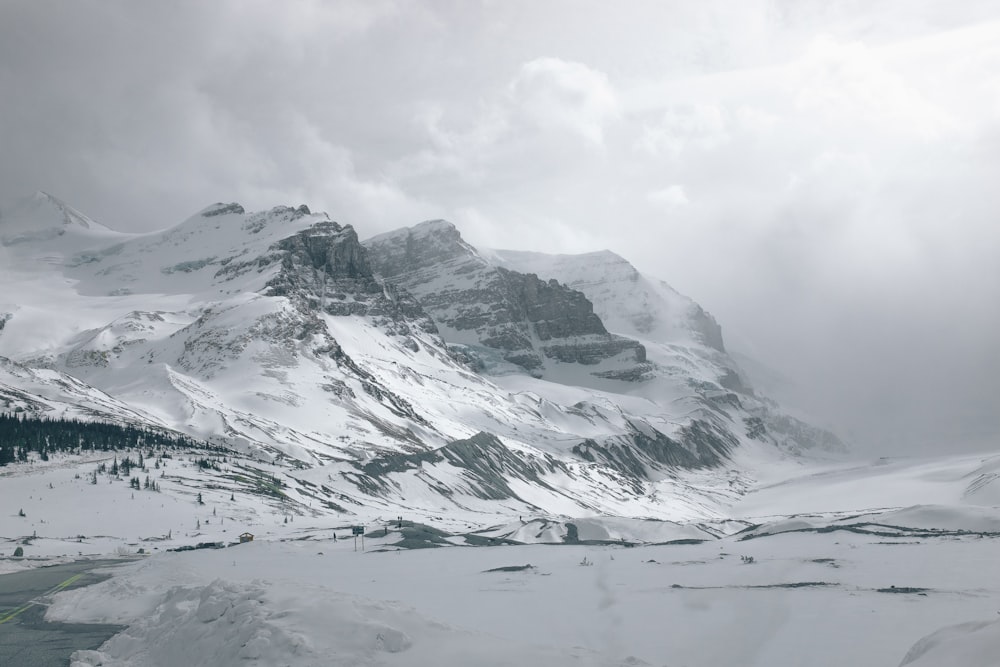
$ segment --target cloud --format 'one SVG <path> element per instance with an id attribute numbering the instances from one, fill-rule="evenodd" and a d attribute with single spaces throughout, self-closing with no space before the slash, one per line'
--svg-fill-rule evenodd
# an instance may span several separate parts
<path id="1" fill-rule="evenodd" d="M 678 104 L 665 110 L 658 122 L 644 125 L 639 147 L 654 156 L 666 156 L 677 158 L 686 150 L 711 150 L 728 142 L 727 123 L 722 109 L 716 105 L 698 104 Z"/>
<path id="2" fill-rule="evenodd" d="M 954 126 L 953 118 L 905 80 L 904 73 L 892 69 L 886 57 L 860 42 L 840 43 L 825 36 L 814 41 L 795 68 L 792 84 L 797 91 L 794 100 L 795 110 L 820 118 L 825 124 L 836 125 L 848 120 L 853 123 L 862 122 L 880 132 L 903 133 L 927 140 L 937 139 Z"/>
<path id="3" fill-rule="evenodd" d="M 11 0 L 0 4 L 0 147 L 0 203 L 36 189 L 50 191 L 111 227 L 146 230 L 175 223 L 214 200 L 238 200 L 251 209 L 304 202 L 369 235 L 429 218 L 452 218 L 473 243 L 566 253 L 611 248 L 695 298 L 719 318 L 733 347 L 745 347 L 804 387 L 792 397 L 831 421 L 852 427 L 875 449 L 892 440 L 902 449 L 1000 432 L 1000 363 L 994 342 L 1000 335 L 1000 228 L 994 222 L 1000 202 L 1000 5 L 992 0 L 945 5 L 926 0 L 874 0 L 865 4 L 766 0 L 685 2 L 637 0 L 624 8 L 595 0 L 485 3 L 402 3 L 389 0 L 279 3 L 266 0 L 135 4 L 121 0 L 79 0 L 54 10 L 46 2 Z"/>
<path id="4" fill-rule="evenodd" d="M 620 116 L 618 100 L 607 76 L 603 73 L 576 62 L 569 62 L 551 57 L 543 57 L 523 64 L 518 74 L 510 85 L 511 101 L 521 114 L 543 130 L 556 130 L 567 129 L 577 133 L 590 142 L 599 146 L 603 144 L 605 125 Z"/>
<path id="5" fill-rule="evenodd" d="M 647 193 L 646 197 L 648 201 L 663 209 L 670 210 L 690 203 L 688 198 L 682 185 L 674 184 L 665 188 Z"/>

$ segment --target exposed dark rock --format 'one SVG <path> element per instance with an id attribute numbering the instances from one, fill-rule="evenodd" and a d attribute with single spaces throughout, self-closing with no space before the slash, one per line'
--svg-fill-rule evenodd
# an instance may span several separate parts
<path id="1" fill-rule="evenodd" d="M 666 283 L 649 279 L 641 274 L 625 258 L 606 250 L 577 255 L 553 255 L 521 251 L 499 250 L 494 253 L 501 264 L 511 269 L 526 272 L 537 271 L 543 279 L 554 278 L 574 289 L 584 292 L 595 305 L 595 311 L 612 331 L 657 340 L 672 340 L 675 336 L 682 341 L 690 337 L 719 352 L 725 352 L 721 328 L 711 315 L 689 298 L 678 293 Z"/>
<path id="2" fill-rule="evenodd" d="M 748 417 L 744 419 L 745 430 L 748 438 L 756 440 L 764 440 L 767 432 L 763 421 L 758 417 Z"/>
<path id="3" fill-rule="evenodd" d="M 482 572 L 484 573 L 509 573 L 526 571 L 534 569 L 536 567 L 530 564 L 524 564 L 526 565 L 510 566 L 505 566 L 489 569 Z"/>
<path id="4" fill-rule="evenodd" d="M 722 333 L 722 328 L 709 313 L 695 303 L 689 312 L 689 319 L 695 332 L 701 337 L 702 342 L 720 352 L 726 353 Z"/>
<path id="5" fill-rule="evenodd" d="M 527 458 L 509 449 L 494 435 L 481 432 L 467 439 L 454 441 L 436 450 L 409 454 L 386 454 L 359 466 L 361 474 L 346 476 L 349 480 L 365 492 L 375 495 L 384 495 L 393 489 L 392 474 L 419 468 L 424 464 L 447 464 L 461 470 L 470 494 L 482 499 L 493 500 L 520 499 L 509 485 L 509 481 L 519 479 L 557 492 L 541 477 L 557 471 L 569 473 L 563 463 L 548 456 Z M 454 489 L 438 488 L 448 498 L 454 493 Z"/>
<path id="6" fill-rule="evenodd" d="M 695 420 L 680 429 L 676 438 L 672 438 L 646 424 L 631 424 L 627 434 L 612 437 L 600 442 L 590 439 L 585 440 L 573 447 L 572 452 L 584 460 L 603 463 L 622 473 L 637 493 L 641 491 L 643 481 L 654 479 L 653 471 L 663 471 L 670 468 L 696 468 L 718 466 L 740 442 L 733 435 L 724 429 L 713 427 L 708 421 Z"/>
<path id="7" fill-rule="evenodd" d="M 211 217 L 228 214 L 244 214 L 245 212 L 244 208 L 239 204 L 234 202 L 235 203 L 224 204 L 220 202 L 213 205 L 204 210 L 201 214 L 204 217 Z"/>
<path id="8" fill-rule="evenodd" d="M 468 344 L 471 335 L 482 347 L 500 351 L 499 359 L 534 374 L 543 375 L 546 360 L 593 365 L 615 358 L 620 368 L 601 371 L 601 378 L 630 380 L 644 378 L 645 349 L 638 342 L 608 333 L 586 296 L 555 281 L 494 266 L 464 241 L 452 224 L 442 221 L 433 221 L 376 237 L 365 242 L 375 271 L 388 281 L 399 284 L 414 294 L 439 327 L 446 340 L 466 344 L 463 354 L 478 358 L 477 367 L 488 372 L 497 362 Z"/>
<path id="9" fill-rule="evenodd" d="M 342 226 L 332 220 L 319 223 L 279 242 L 274 250 L 281 264 L 281 272 L 267 283 L 266 294 L 273 296 L 286 296 L 296 301 L 306 311 L 321 311 L 338 316 L 361 315 L 374 317 L 379 324 L 387 326 L 395 334 L 408 335 L 411 322 L 427 333 L 436 333 L 435 325 L 414 297 L 394 285 L 384 285 L 373 274 L 366 249 L 360 245 L 356 232 L 350 225 Z"/>

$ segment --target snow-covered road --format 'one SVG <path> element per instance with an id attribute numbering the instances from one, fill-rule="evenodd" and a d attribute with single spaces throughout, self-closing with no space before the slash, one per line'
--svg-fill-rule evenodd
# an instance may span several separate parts
<path id="1" fill-rule="evenodd" d="M 123 562 L 119 560 L 96 561 L 88 560 L 0 575 L 0 664 L 23 667 L 58 667 L 65 665 L 71 653 L 81 649 L 96 648 L 123 628 L 117 625 L 46 622 L 44 616 L 53 595 L 61 591 L 85 587 L 106 579 L 108 575 L 96 572 L 102 567 Z"/>

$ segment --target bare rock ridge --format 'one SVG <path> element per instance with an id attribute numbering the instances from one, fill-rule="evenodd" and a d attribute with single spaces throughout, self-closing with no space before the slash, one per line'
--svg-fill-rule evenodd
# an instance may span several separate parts
<path id="1" fill-rule="evenodd" d="M 712 316 L 693 300 L 679 293 L 664 282 L 647 278 L 624 258 L 608 250 L 572 255 L 552 255 L 538 252 L 494 250 L 489 253 L 499 265 L 516 271 L 537 273 L 542 278 L 556 280 L 587 295 L 601 319 L 611 331 L 642 340 L 648 338 L 669 342 L 682 342 L 689 339 L 722 353 L 726 353 L 721 327 Z"/>
<path id="2" fill-rule="evenodd" d="M 216 203 L 166 231 L 139 235 L 120 234 L 94 223 L 69 225 L 63 205 L 39 196 L 0 222 L 7 232 L 54 227 L 66 233 L 21 236 L 3 249 L 11 286 L 0 302 L 0 381 L 0 408 L 148 425 L 292 465 L 297 481 L 320 487 L 332 512 L 353 506 L 397 508 L 435 514 L 450 503 L 487 512 L 502 505 L 542 513 L 582 512 L 655 517 L 674 513 L 678 502 L 695 514 L 735 493 L 728 480 L 738 452 L 806 451 L 829 435 L 785 415 L 778 406 L 752 390 L 723 346 L 720 327 L 697 303 L 639 272 L 614 253 L 563 256 L 476 250 L 449 222 L 431 221 L 360 242 L 356 230 L 300 205 L 252 212 L 235 203 Z M 42 295 L 27 309 L 23 294 Z"/>
<path id="3" fill-rule="evenodd" d="M 332 221 L 323 221 L 277 242 L 274 250 L 280 258 L 280 272 L 267 283 L 265 294 L 272 296 L 285 296 L 300 300 L 305 311 L 318 310 L 334 316 L 362 315 L 377 318 L 380 324 L 391 326 L 395 333 L 407 335 L 411 322 L 427 333 L 437 333 L 436 326 L 413 296 L 378 280 L 372 272 L 367 251 L 359 242 L 357 234 L 351 225 L 342 226 Z"/>
<path id="4" fill-rule="evenodd" d="M 585 295 L 554 280 L 541 280 L 537 275 L 495 266 L 464 241 L 454 225 L 438 220 L 384 234 L 365 241 L 375 272 L 389 283 L 397 284 L 414 294 L 437 324 L 443 337 L 450 344 L 462 346 L 481 370 L 504 372 L 505 364 L 543 378 L 552 362 L 600 366 L 593 371 L 601 377 L 622 379 L 641 377 L 646 359 L 644 346 L 634 340 L 609 333 Z"/>

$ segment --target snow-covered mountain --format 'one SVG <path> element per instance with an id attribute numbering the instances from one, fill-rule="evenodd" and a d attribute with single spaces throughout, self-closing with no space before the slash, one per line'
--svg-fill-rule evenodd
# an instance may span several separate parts
<path id="1" fill-rule="evenodd" d="M 121 235 L 96 222 L 76 209 L 47 193 L 40 191 L 21 199 L 4 212 L 2 229 L 0 227 L 0 244 L 7 246 L 38 241 L 50 241 L 61 239 L 60 247 L 68 247 L 82 239 L 97 241 L 99 239 L 111 239 Z"/>
<path id="2" fill-rule="evenodd" d="M 214 204 L 169 230 L 141 235 L 115 233 L 49 195 L 39 194 L 0 214 L 0 276 L 7 288 L 0 299 L 1 409 L 144 422 L 293 466 L 288 475 L 337 499 L 337 506 L 398 508 L 430 514 L 449 506 L 473 513 L 605 514 L 678 518 L 712 515 L 742 489 L 739 464 L 836 444 L 836 438 L 787 416 L 751 389 L 725 350 L 719 326 L 699 306 L 610 253 L 573 257 L 475 250 L 452 225 L 437 220 L 359 242 L 357 232 L 303 206 L 248 213 L 238 204 Z"/>
<path id="3" fill-rule="evenodd" d="M 432 316 L 448 343 L 464 349 L 475 367 L 490 373 L 518 372 L 566 384 L 568 372 L 576 383 L 587 383 L 591 379 L 638 379 L 646 371 L 644 348 L 634 340 L 610 334 L 585 295 L 554 280 L 546 281 L 533 274 L 513 271 L 489 261 L 463 240 L 454 225 L 438 220 L 377 236 L 365 242 L 377 271 L 387 281 L 400 285 L 416 296 Z M 591 369 L 585 376 L 573 372 L 581 366 Z"/>
<path id="4" fill-rule="evenodd" d="M 544 278 L 553 279 L 584 293 L 593 304 L 595 311 L 610 330 L 625 335 L 663 344 L 694 345 L 725 353 L 722 330 L 714 318 L 691 299 L 677 292 L 665 282 L 642 275 L 625 259 L 610 251 L 604 251 L 573 255 L 553 255 L 535 252 L 495 250 L 489 252 L 496 263 L 516 271 L 536 274 Z"/>

